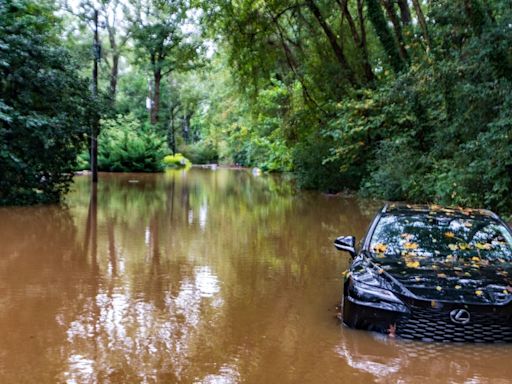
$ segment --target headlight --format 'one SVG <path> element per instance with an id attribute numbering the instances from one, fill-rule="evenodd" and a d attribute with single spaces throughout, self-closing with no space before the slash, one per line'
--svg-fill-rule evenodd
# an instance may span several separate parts
<path id="1" fill-rule="evenodd" d="M 350 284 L 348 286 L 348 299 L 358 304 L 362 305 L 371 306 L 393 311 L 408 312 L 407 308 L 401 300 L 391 291 L 381 287 L 382 284 L 377 279 L 370 271 L 366 270 L 352 275 Z"/>
<path id="2" fill-rule="evenodd" d="M 366 301 L 375 302 L 379 302 L 384 301 L 388 302 L 403 303 L 396 295 L 389 291 L 384 289 L 362 283 L 355 280 L 351 287 L 350 287 L 354 297 Z"/>

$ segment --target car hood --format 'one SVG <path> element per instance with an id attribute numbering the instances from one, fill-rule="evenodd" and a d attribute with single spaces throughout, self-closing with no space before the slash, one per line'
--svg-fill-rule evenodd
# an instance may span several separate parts
<path id="1" fill-rule="evenodd" d="M 421 299 L 460 302 L 475 304 L 504 304 L 512 300 L 512 263 L 491 264 L 486 262 L 470 261 L 452 262 L 448 263 L 435 261 L 418 263 L 407 263 L 401 259 L 390 259 L 376 260 L 372 259 L 371 263 L 380 271 L 381 277 L 387 280 L 393 290 L 397 293 L 407 296 L 411 293 L 416 297 Z"/>

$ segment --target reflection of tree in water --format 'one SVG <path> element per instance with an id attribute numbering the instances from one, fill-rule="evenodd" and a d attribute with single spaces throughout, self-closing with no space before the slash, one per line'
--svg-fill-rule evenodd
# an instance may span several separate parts
<path id="1" fill-rule="evenodd" d="M 0 289 L 1 293 L 0 304 L 0 382 L 32 382 L 34 372 L 38 372 L 40 382 L 52 382 L 61 368 L 60 349 L 66 332 L 59 324 L 66 321 L 65 316 L 58 315 L 63 307 L 72 312 L 75 301 L 79 298 L 87 284 L 87 278 L 81 277 L 90 273 L 90 267 L 85 259 L 70 212 L 66 209 L 55 206 L 42 207 L 0 208 Z"/>
<path id="2" fill-rule="evenodd" d="M 258 365 L 285 364 L 301 349 L 304 337 L 314 338 L 315 328 L 304 325 L 298 328 L 296 324 L 305 303 L 318 301 L 318 291 L 309 292 L 306 287 L 317 286 L 317 279 L 341 271 L 348 260 L 338 255 L 333 259 L 332 241 L 338 234 L 340 222 L 356 234 L 362 233 L 368 222 L 354 201 L 334 199 L 315 194 L 296 195 L 292 185 L 274 177 L 256 177 L 244 172 L 207 171 L 193 170 L 185 174 L 180 171 L 162 175 L 120 175 L 100 181 L 98 193 L 98 284 L 81 303 L 80 312 L 69 322 L 68 377 L 81 381 L 133 381 L 154 380 L 183 381 L 223 379 L 237 381 L 239 377 L 270 379 L 271 372 L 262 372 Z M 79 222 L 84 222 L 87 213 L 82 207 L 84 194 L 79 188 L 69 200 Z M 303 371 L 279 373 L 287 380 L 299 379 Z M 272 351 L 280 351 L 274 359 Z"/>

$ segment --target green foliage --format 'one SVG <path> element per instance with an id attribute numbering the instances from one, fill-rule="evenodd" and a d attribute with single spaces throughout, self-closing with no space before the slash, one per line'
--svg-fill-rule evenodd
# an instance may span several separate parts
<path id="1" fill-rule="evenodd" d="M 193 164 L 206 164 L 217 163 L 219 160 L 219 155 L 216 147 L 212 142 L 207 140 L 203 140 L 189 145 L 183 144 L 180 148 L 186 158 L 190 159 Z"/>
<path id="2" fill-rule="evenodd" d="M 216 91 L 213 104 L 225 107 L 208 108 L 202 122 L 211 129 L 203 129 L 204 139 L 215 138 L 221 159 L 249 166 L 262 166 L 271 156 L 278 154 L 276 162 L 269 169 L 295 169 L 300 186 L 331 191 L 354 188 L 365 194 L 386 199 L 429 202 L 491 208 L 503 212 L 512 212 L 512 200 L 509 196 L 512 189 L 510 91 L 512 83 L 512 11 L 508 1 L 467 0 L 427 2 L 401 2 L 401 7 L 409 7 L 416 23 L 408 22 L 394 2 L 367 1 L 363 3 L 349 2 L 346 9 L 341 9 L 343 2 L 325 1 L 293 2 L 267 2 L 264 8 L 258 3 L 248 1 L 232 2 L 217 0 L 203 5 L 211 29 L 224 35 L 224 49 L 238 81 L 239 88 L 226 93 Z M 339 63 L 355 72 L 357 80 L 348 87 Z M 365 15 L 367 22 L 360 24 Z"/>
<path id="3" fill-rule="evenodd" d="M 122 172 L 157 172 L 163 170 L 162 159 L 165 154 L 165 140 L 154 132 L 151 126 L 142 124 L 133 115 L 129 114 L 124 116 L 120 115 L 114 119 L 107 119 L 102 121 L 102 129 L 98 139 L 98 168 L 103 171 Z"/>
<path id="4" fill-rule="evenodd" d="M 488 207 L 503 212 L 512 212 L 512 163 L 512 96 L 512 11 L 508 0 L 376 1 L 291 0 L 258 2 L 247 0 L 169 1 L 143 0 L 124 10 L 131 26 L 120 67 L 116 110 L 107 111 L 100 137 L 100 170 L 160 171 L 164 154 L 180 152 L 195 163 L 231 163 L 273 171 L 295 171 L 300 186 L 333 192 L 349 188 L 375 197 Z M 72 167 L 88 115 L 87 87 L 76 76 L 76 70 L 65 52 L 57 47 L 60 25 L 51 8 L 24 0 L 12 2 L 1 1 L 0 67 L 2 71 L 0 105 L 0 158 L 4 176 L 0 183 L 0 200 L 55 201 L 70 180 L 65 171 Z M 66 45 L 75 47 L 85 69 L 87 42 L 70 36 Z M 153 99 L 152 128 L 140 122 L 149 119 L 145 101 L 147 96 Z M 200 57 L 207 45 L 215 51 L 206 66 Z M 87 164 L 87 152 L 78 157 L 80 169 Z M 100 83 L 105 89 L 106 75 Z"/>
<path id="5" fill-rule="evenodd" d="M 164 165 L 167 167 L 171 168 L 175 168 L 190 167 L 191 163 L 189 159 L 188 159 L 180 153 L 177 153 L 173 155 L 166 155 L 163 160 Z"/>
<path id="6" fill-rule="evenodd" d="M 398 72 L 404 68 L 404 62 L 400 57 L 396 43 L 393 37 L 387 21 L 384 16 L 382 8 L 378 0 L 367 0 L 368 16 L 375 29 L 377 35 L 384 48 L 387 58 L 395 72 Z"/>
<path id="7" fill-rule="evenodd" d="M 59 41 L 60 25 L 49 2 L 36 2 L 28 0 L 0 0 L 0 167 L 1 171 L 0 186 L 0 204 L 32 204 L 58 201 L 67 190 L 72 176 L 71 172 L 77 155 L 83 143 L 91 105 L 88 95 L 88 84 L 78 77 L 77 67 Z"/>
<path id="8" fill-rule="evenodd" d="M 325 160 L 328 156 L 333 144 L 332 140 L 325 138 L 312 136 L 306 141 L 295 146 L 293 154 L 293 159 L 298 185 L 300 188 L 311 189 L 315 189 L 330 193 L 356 188 L 360 180 L 360 176 L 351 171 L 343 173 L 339 172 L 343 162 L 336 159 L 326 162 Z"/>

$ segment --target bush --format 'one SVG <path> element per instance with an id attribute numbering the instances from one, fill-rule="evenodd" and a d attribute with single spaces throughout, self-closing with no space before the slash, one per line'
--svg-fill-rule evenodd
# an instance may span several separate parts
<path id="1" fill-rule="evenodd" d="M 165 154 L 165 140 L 156 134 L 151 126 L 141 124 L 131 113 L 124 116 L 120 115 L 116 118 L 103 120 L 101 132 L 98 138 L 98 169 L 102 171 L 123 172 L 156 172 L 164 170 L 162 160 Z"/>
<path id="2" fill-rule="evenodd" d="M 185 157 L 181 154 L 179 153 L 174 154 L 176 155 L 168 155 L 164 157 L 163 162 L 166 167 L 173 168 L 180 168 L 184 167 L 187 168 L 191 166 L 191 162 Z"/>
<path id="3" fill-rule="evenodd" d="M 199 141 L 199 142 L 187 145 L 181 145 L 180 150 L 186 158 L 190 160 L 193 164 L 201 164 L 218 163 L 219 159 L 219 155 L 216 146 L 212 143 L 208 141 Z"/>
<path id="4" fill-rule="evenodd" d="M 299 144 L 294 148 L 293 155 L 293 161 L 295 165 L 295 173 L 299 187 L 307 189 L 318 189 L 328 193 L 336 192 L 348 189 L 355 189 L 359 185 L 360 177 L 353 169 L 342 173 L 340 170 L 343 164 L 338 160 L 325 161 L 328 157 L 333 144 L 329 139 L 316 137 L 311 137 L 306 141 Z"/>
<path id="5" fill-rule="evenodd" d="M 57 202 L 67 190 L 72 180 L 72 168 L 84 141 L 91 103 L 87 83 L 79 77 L 78 66 L 72 61 L 69 53 L 59 42 L 59 23 L 49 2 L 38 2 L 27 0 L 0 2 L 0 180 L 0 204 L 28 204 Z"/>

